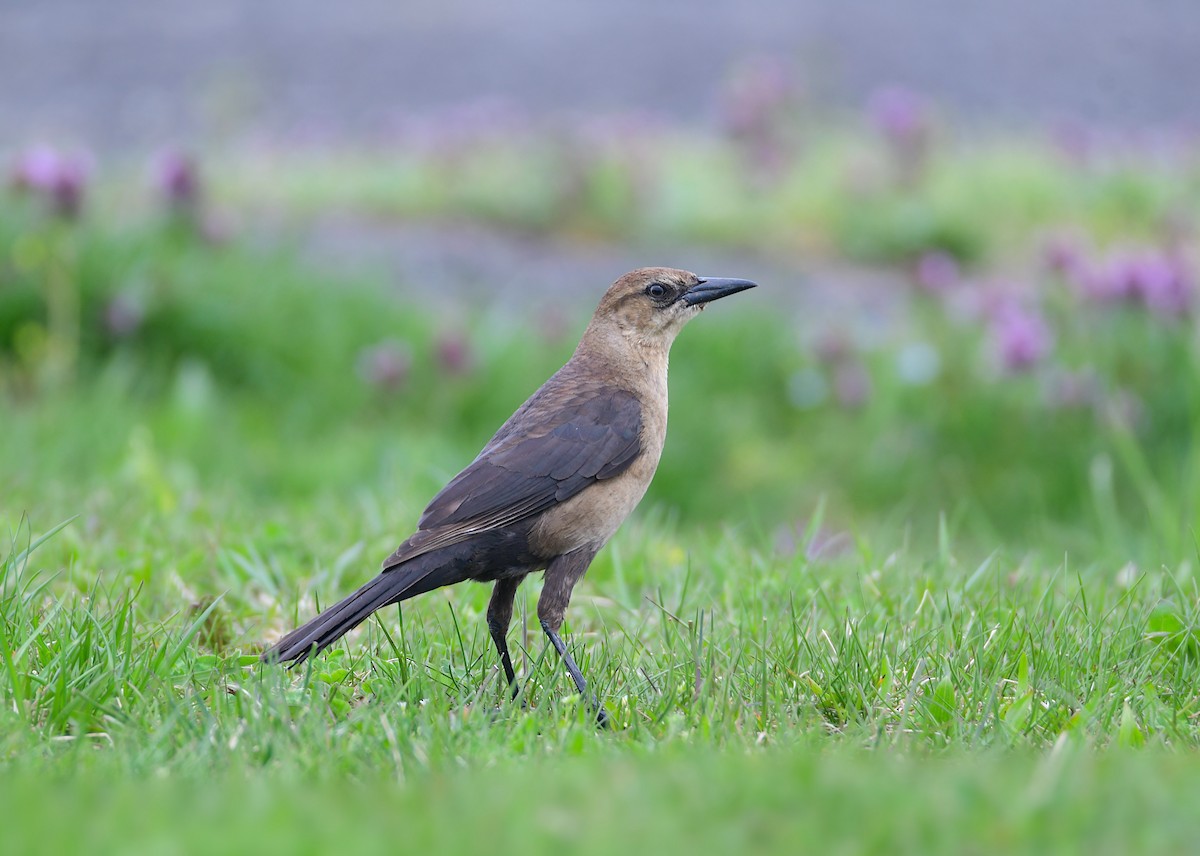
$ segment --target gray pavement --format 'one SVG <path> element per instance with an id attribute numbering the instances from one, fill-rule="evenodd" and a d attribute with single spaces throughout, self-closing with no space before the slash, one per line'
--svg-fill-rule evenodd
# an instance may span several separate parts
<path id="1" fill-rule="evenodd" d="M 814 102 L 856 108 L 881 83 L 900 82 L 931 93 L 955 113 L 983 121 L 1029 123 L 1068 115 L 1107 126 L 1200 126 L 1200 4 L 1192 0 L 678 0 L 608 0 L 604 2 L 441 0 L 437 3 L 360 0 L 345 3 L 311 0 L 0 0 L 0 150 L 41 139 L 104 148 L 148 148 L 168 142 L 198 145 L 251 133 L 288 138 L 356 138 L 385 133 L 407 114 L 489 96 L 505 97 L 535 114 L 649 109 L 688 122 L 710 119 L 714 92 L 733 61 L 765 53 L 793 57 L 801 69 Z"/>

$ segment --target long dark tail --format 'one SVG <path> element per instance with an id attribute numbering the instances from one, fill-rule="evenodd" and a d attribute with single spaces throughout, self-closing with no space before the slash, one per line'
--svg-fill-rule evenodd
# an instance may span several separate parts
<path id="1" fill-rule="evenodd" d="M 462 581 L 465 577 L 453 561 L 439 566 L 436 553 L 424 555 L 404 564 L 390 568 L 341 601 L 322 612 L 305 624 L 289 633 L 261 656 L 263 662 L 287 662 L 302 663 L 310 656 L 321 652 L 356 627 L 379 609 L 448 584 Z"/>

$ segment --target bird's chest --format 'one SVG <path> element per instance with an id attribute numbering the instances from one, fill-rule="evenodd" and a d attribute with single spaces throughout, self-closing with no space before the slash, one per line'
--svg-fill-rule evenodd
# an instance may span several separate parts
<path id="1" fill-rule="evenodd" d="M 547 512 L 535 528 L 531 544 L 546 555 L 560 555 L 586 545 L 601 546 L 610 538 L 642 499 L 656 471 L 664 445 L 667 422 L 665 384 L 661 395 L 643 402 L 642 423 L 639 454 L 626 470 L 613 478 L 597 481 L 566 502 Z"/>

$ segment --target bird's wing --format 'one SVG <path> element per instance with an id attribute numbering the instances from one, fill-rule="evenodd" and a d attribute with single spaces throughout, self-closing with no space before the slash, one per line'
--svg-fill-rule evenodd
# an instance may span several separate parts
<path id="1" fill-rule="evenodd" d="M 641 406 L 637 398 L 628 392 L 608 389 L 574 393 L 562 405 L 547 413 L 540 407 L 523 407 L 474 461 L 439 492 L 424 511 L 416 532 L 383 563 L 385 569 L 430 551 L 531 517 L 571 498 L 596 481 L 611 478 L 625 471 L 640 452 Z"/>

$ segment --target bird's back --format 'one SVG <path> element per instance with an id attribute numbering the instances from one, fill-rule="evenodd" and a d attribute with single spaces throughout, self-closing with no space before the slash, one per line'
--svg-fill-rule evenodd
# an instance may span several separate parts
<path id="1" fill-rule="evenodd" d="M 587 355 L 576 354 L 507 419 L 473 462 L 446 485 L 424 510 L 415 533 L 386 560 L 383 567 L 393 567 L 425 553 L 502 527 L 528 520 L 532 522 L 530 546 L 536 553 L 555 556 L 564 542 L 604 543 L 644 493 L 657 464 L 662 445 L 661 430 L 647 431 L 649 427 L 665 429 L 665 415 L 618 381 L 589 370 Z M 595 497 L 589 511 L 580 507 L 579 497 Z M 557 534 L 559 524 L 576 530 L 571 534 Z"/>

